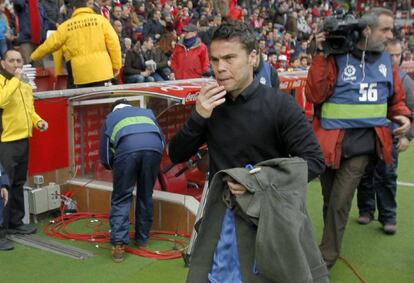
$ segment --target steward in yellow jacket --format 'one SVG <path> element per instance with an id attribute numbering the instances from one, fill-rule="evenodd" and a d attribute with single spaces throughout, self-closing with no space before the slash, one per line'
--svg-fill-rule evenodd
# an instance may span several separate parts
<path id="1" fill-rule="evenodd" d="M 23 60 L 21 53 L 15 50 L 8 50 L 1 61 L 0 77 L 0 160 L 10 180 L 9 195 L 9 202 L 4 211 L 4 217 L 2 225 L 0 228 L 0 234 L 4 233 L 4 229 L 8 229 L 8 233 L 29 234 L 36 232 L 36 227 L 29 224 L 23 224 L 22 220 L 25 214 L 24 207 L 23 186 L 26 181 L 29 153 L 29 139 L 32 135 L 32 130 L 33 126 L 42 131 L 48 130 L 48 123 L 45 121 L 35 112 L 31 86 L 27 83 L 27 76 L 22 72 Z"/>
<path id="2" fill-rule="evenodd" d="M 16 76 L 11 76 L 2 69 L 0 72 L 0 90 L 1 92 L 0 97 L 1 137 L 0 135 L 1 142 L 9 142 L 28 138 L 32 136 L 32 130 L 33 126 L 39 128 L 38 123 L 43 120 L 35 111 L 32 93 L 32 89 L 30 85 L 21 81 Z"/>
<path id="3" fill-rule="evenodd" d="M 108 81 L 112 79 L 122 66 L 121 50 L 119 40 L 117 35 L 109 21 L 102 16 L 97 14 L 91 9 L 86 7 L 86 0 L 78 0 L 73 3 L 75 10 L 71 18 L 62 23 L 54 33 L 41 45 L 31 54 L 31 59 L 35 61 L 40 59 L 44 56 L 57 50 L 63 47 L 63 53 L 65 60 L 70 62 L 75 85 L 82 85 Z"/>

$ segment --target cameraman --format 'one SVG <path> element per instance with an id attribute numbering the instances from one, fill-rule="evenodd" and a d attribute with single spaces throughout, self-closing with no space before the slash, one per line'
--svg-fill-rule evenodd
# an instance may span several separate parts
<path id="1" fill-rule="evenodd" d="M 410 128 L 410 111 L 405 104 L 404 100 L 405 96 L 397 68 L 392 66 L 391 59 L 388 53 L 384 52 L 386 41 L 393 38 L 393 13 L 385 8 L 373 8 L 361 18 L 368 25 L 362 29 L 352 51 L 346 54 L 333 55 L 325 54 L 322 47 L 328 34 L 321 32 L 316 35 L 316 45 L 319 53 L 313 59 L 308 75 L 306 87 L 306 98 L 315 105 L 315 118 L 313 122 L 314 130 L 323 152 L 327 170 L 320 176 L 324 203 L 323 207 L 324 227 L 320 250 L 329 268 L 333 266 L 340 254 L 341 244 L 352 203 L 353 195 L 368 162 L 377 154 L 388 164 L 391 164 L 392 137 L 387 118 L 395 122 L 400 126 L 392 132 L 397 136 L 403 136 Z"/>

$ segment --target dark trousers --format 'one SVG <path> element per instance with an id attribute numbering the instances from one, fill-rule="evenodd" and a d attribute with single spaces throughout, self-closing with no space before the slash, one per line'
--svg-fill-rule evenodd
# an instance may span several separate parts
<path id="1" fill-rule="evenodd" d="M 342 160 L 340 168 L 335 170 L 328 167 L 320 177 L 324 202 L 323 207 L 324 226 L 322 239 L 320 247 L 323 257 L 329 268 L 333 266 L 340 254 L 341 245 L 353 199 L 356 188 L 372 156 L 364 155 Z"/>
<path id="2" fill-rule="evenodd" d="M 3 226 L 3 216 L 4 206 L 4 202 L 3 198 L 0 197 L 0 240 L 5 238 L 6 235 L 5 230 L 4 231 L 2 224 Z"/>
<path id="3" fill-rule="evenodd" d="M 24 216 L 24 204 L 23 185 L 25 184 L 27 175 L 29 147 L 28 139 L 24 139 L 19 141 L 7 142 L 0 142 L 0 159 L 5 170 L 8 175 L 10 183 L 9 194 L 9 201 L 4 210 L 3 219 L 3 227 L 6 228 L 19 226 L 23 224 L 22 220 Z"/>
<path id="4" fill-rule="evenodd" d="M 148 240 L 151 227 L 153 220 L 153 205 L 152 198 L 153 188 L 158 175 L 161 159 L 161 154 L 155 151 L 139 151 L 127 154 L 115 158 L 113 166 L 113 189 L 111 203 L 110 219 L 111 231 L 111 243 L 116 244 L 128 244 L 129 240 L 129 215 L 132 199 L 133 191 L 137 183 L 135 217 L 135 239 L 138 243 L 143 244 Z"/>
<path id="5" fill-rule="evenodd" d="M 378 220 L 383 224 L 396 224 L 396 213 L 397 205 L 396 200 L 397 180 L 398 152 L 396 146 L 398 142 L 398 139 L 394 139 L 394 143 L 392 151 L 393 162 L 391 166 L 387 166 L 382 159 L 374 159 L 367 167 L 365 173 L 360 182 L 358 188 L 357 196 L 359 212 L 360 215 L 370 215 L 373 219 L 376 208 L 376 203 L 378 208 Z"/>

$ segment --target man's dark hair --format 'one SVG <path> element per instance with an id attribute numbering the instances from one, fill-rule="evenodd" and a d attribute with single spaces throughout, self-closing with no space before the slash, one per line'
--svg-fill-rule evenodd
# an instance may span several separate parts
<path id="1" fill-rule="evenodd" d="M 154 40 L 152 36 L 150 35 L 146 35 L 142 37 L 141 37 L 140 41 L 141 45 L 145 42 L 146 42 L 150 39 Z"/>
<path id="2" fill-rule="evenodd" d="M 112 105 L 111 110 L 112 112 L 116 106 L 120 104 L 124 104 L 131 105 L 131 104 L 127 99 L 123 98 L 121 99 L 116 100 Z"/>
<path id="3" fill-rule="evenodd" d="M 9 53 L 12 52 L 17 52 L 21 55 L 22 55 L 20 51 L 15 49 L 8 49 L 4 54 L 2 57 L 2 61 L 3 60 L 7 59 Z"/>
<path id="4" fill-rule="evenodd" d="M 223 23 L 214 30 L 212 37 L 212 41 L 217 40 L 229 40 L 238 39 L 239 41 L 247 52 L 249 54 L 256 49 L 256 39 L 255 34 L 252 28 L 246 24 L 238 21 L 228 20 Z"/>
<path id="5" fill-rule="evenodd" d="M 75 0 L 71 1 L 73 3 L 71 3 L 73 8 L 75 9 L 83 7 L 86 7 L 87 0 Z"/>

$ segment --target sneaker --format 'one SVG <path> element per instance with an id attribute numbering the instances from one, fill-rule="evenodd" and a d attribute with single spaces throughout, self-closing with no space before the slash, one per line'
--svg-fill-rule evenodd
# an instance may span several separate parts
<path id="1" fill-rule="evenodd" d="M 0 238 L 0 251 L 6 251 L 14 249 L 13 242 L 6 238 Z"/>
<path id="2" fill-rule="evenodd" d="M 385 234 L 389 235 L 393 235 L 397 232 L 397 228 L 396 224 L 384 224 L 383 226 L 383 230 Z"/>
<path id="3" fill-rule="evenodd" d="M 362 225 L 366 225 L 368 224 L 372 221 L 372 217 L 369 215 L 360 215 L 357 220 L 358 223 Z"/>
<path id="4" fill-rule="evenodd" d="M 117 244 L 112 247 L 112 260 L 117 263 L 122 262 L 124 260 L 125 248 L 123 244 Z"/>
<path id="5" fill-rule="evenodd" d="M 35 226 L 31 224 L 22 224 L 22 225 L 15 227 L 8 227 L 10 228 L 6 231 L 10 234 L 22 234 L 26 235 L 28 234 L 32 234 L 36 233 L 37 229 L 36 226 Z"/>

